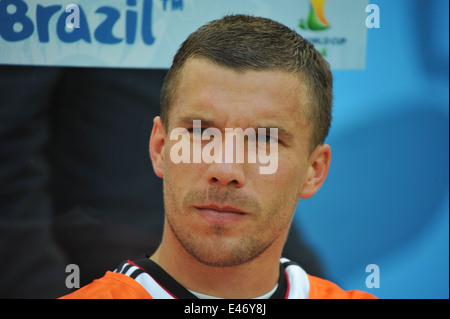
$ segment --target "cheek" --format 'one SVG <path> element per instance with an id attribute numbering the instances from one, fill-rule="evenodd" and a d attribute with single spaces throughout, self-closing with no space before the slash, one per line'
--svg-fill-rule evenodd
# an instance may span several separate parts
<path id="1" fill-rule="evenodd" d="M 305 160 L 298 156 L 288 155 L 290 156 L 280 156 L 278 169 L 273 182 L 274 187 L 272 188 L 282 190 L 286 194 L 291 194 L 291 196 L 296 196 L 298 200 L 298 198 L 304 182 L 307 170 L 307 165 Z"/>
<path id="2" fill-rule="evenodd" d="M 165 162 L 163 183 L 164 185 L 164 194 L 168 199 L 173 200 L 182 196 L 182 191 L 186 186 L 188 178 L 186 172 L 189 171 L 189 168 L 182 168 L 187 165 L 171 163 L 169 159 L 169 162 Z"/>
<path id="3" fill-rule="evenodd" d="M 173 163 L 170 159 L 170 157 L 166 157 L 164 168 L 164 176 L 163 180 L 164 190 L 164 201 L 169 203 L 165 204 L 169 209 L 169 206 L 174 209 L 180 210 L 187 195 L 190 191 L 201 183 L 202 169 L 201 164 L 187 163 Z"/>
<path id="4" fill-rule="evenodd" d="M 269 216 L 267 218 L 271 220 L 272 223 L 283 224 L 289 223 L 297 205 L 300 195 L 302 175 L 299 168 L 291 163 L 285 163 L 281 161 L 276 174 L 270 175 L 262 175 L 257 183 L 260 185 L 259 190 L 259 197 L 261 202 L 265 202 L 265 210 L 269 212 Z"/>

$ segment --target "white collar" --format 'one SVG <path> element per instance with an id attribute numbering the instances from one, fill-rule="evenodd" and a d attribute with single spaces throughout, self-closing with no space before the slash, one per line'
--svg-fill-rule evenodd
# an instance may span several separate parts
<path id="1" fill-rule="evenodd" d="M 218 297 L 200 293 L 190 290 L 189 291 L 198 298 L 201 299 L 223 299 L 225 298 Z M 251 299 L 268 299 L 271 297 L 278 287 L 278 282 L 273 289 L 267 293 L 264 294 L 258 297 Z"/>

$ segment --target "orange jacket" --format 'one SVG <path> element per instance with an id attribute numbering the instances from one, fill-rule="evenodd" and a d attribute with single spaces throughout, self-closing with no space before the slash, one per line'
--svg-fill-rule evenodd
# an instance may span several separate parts
<path id="1" fill-rule="evenodd" d="M 116 273 L 108 271 L 105 276 L 92 282 L 91 284 L 81 288 L 74 292 L 60 298 L 62 299 L 153 299 L 146 289 L 136 281 L 126 275 L 120 273 Z M 376 297 L 366 292 L 354 290 L 350 291 L 345 291 L 335 284 L 329 281 L 308 275 L 310 288 L 309 291 L 308 299 L 376 299 Z"/>

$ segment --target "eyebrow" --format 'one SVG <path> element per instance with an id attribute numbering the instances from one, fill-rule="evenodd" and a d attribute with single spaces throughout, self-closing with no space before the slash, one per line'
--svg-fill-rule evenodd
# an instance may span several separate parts
<path id="1" fill-rule="evenodd" d="M 268 133 L 270 133 L 270 128 L 276 128 L 278 131 L 278 137 L 282 137 L 281 138 L 286 141 L 291 141 L 293 138 L 293 134 L 280 125 L 276 123 L 265 123 L 262 125 L 257 125 L 256 130 L 259 128 L 264 128 L 268 130 Z"/>
<path id="2" fill-rule="evenodd" d="M 194 120 L 200 120 L 202 124 L 202 126 L 215 127 L 214 122 L 213 120 L 208 118 L 203 115 L 190 114 L 186 114 L 188 115 L 183 116 L 178 120 L 177 124 L 180 125 L 187 126 L 192 125 Z"/>

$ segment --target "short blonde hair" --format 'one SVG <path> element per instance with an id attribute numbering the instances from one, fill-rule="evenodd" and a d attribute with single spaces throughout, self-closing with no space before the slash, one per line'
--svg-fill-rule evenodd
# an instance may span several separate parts
<path id="1" fill-rule="evenodd" d="M 182 68 L 189 58 L 204 58 L 225 67 L 239 71 L 254 70 L 258 71 L 275 70 L 280 70 L 299 74 L 306 84 L 308 90 L 310 102 L 307 109 L 308 120 L 311 126 L 310 152 L 324 142 L 329 132 L 332 116 L 332 75 L 329 64 L 314 47 L 314 46 L 293 30 L 281 24 L 270 19 L 245 15 L 232 15 L 207 23 L 189 36 L 182 44 L 177 52 L 164 82 L 161 94 L 161 118 L 166 130 L 169 126 L 168 120 L 171 107 Z"/>

